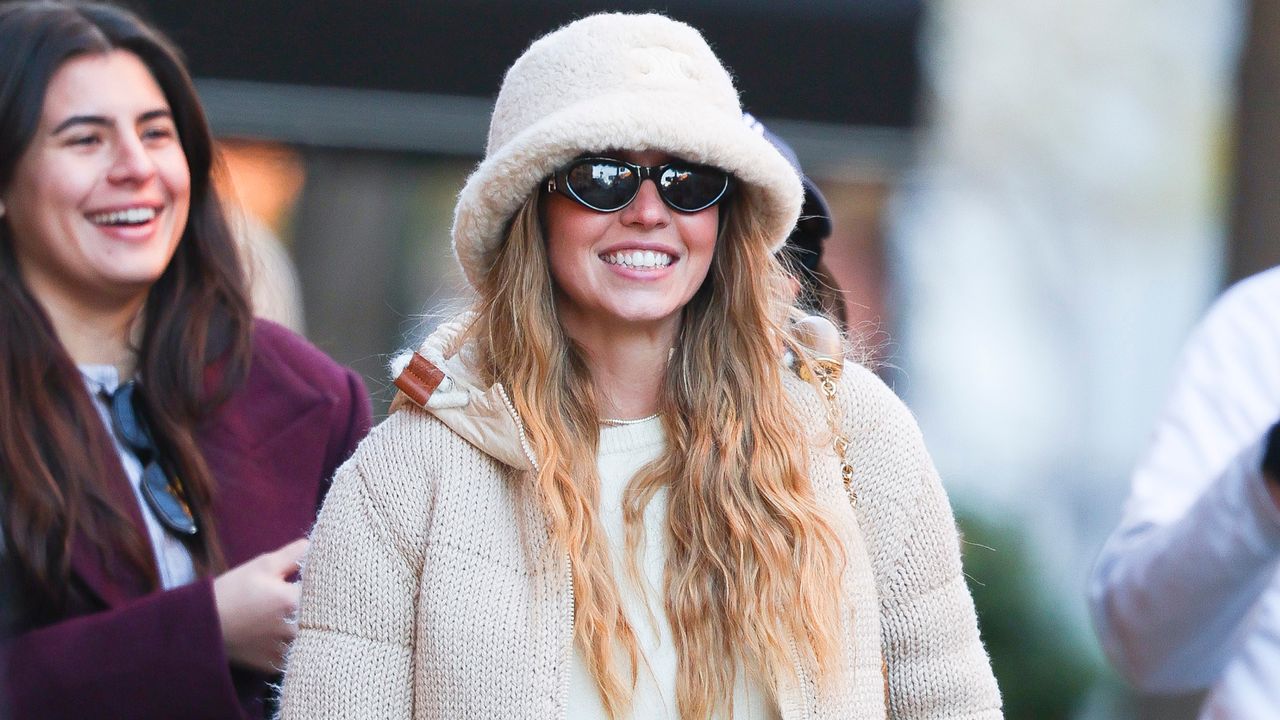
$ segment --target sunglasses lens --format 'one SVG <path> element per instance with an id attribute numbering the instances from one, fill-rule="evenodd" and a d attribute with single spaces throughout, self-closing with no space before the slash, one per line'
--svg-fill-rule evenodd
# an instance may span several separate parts
<path id="1" fill-rule="evenodd" d="M 633 169 L 622 164 L 598 159 L 590 159 L 573 164 L 566 172 L 566 184 L 577 199 L 588 206 L 598 210 L 607 211 L 617 210 L 626 205 L 635 195 L 639 182 L 639 177 Z"/>
<path id="2" fill-rule="evenodd" d="M 141 484 L 145 500 L 162 524 L 168 529 L 180 535 L 191 536 L 197 534 L 197 527 L 188 505 L 177 494 L 165 473 L 158 463 L 152 462 L 145 467 Z"/>
<path id="3" fill-rule="evenodd" d="M 672 207 L 685 212 L 692 212 L 704 209 L 719 200 L 727 188 L 728 176 L 723 172 L 710 167 L 678 165 L 673 163 L 667 166 L 657 180 L 662 196 Z"/>

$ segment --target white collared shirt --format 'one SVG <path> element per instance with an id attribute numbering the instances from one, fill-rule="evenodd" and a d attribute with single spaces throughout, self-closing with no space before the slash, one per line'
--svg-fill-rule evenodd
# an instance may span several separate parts
<path id="1" fill-rule="evenodd" d="M 1105 650 L 1116 666 L 1142 689 L 1163 694 L 1210 689 L 1201 719 L 1280 719 L 1280 511 L 1268 493 L 1259 467 L 1269 428 L 1280 419 L 1280 267 L 1245 280 L 1227 291 L 1209 312 L 1186 345 L 1176 381 L 1147 453 L 1135 471 L 1121 523 L 1103 548 L 1092 575 L 1089 594 L 1095 625 Z"/>
<path id="2" fill-rule="evenodd" d="M 117 369 L 111 365 L 78 365 L 80 371 L 108 435 L 112 441 L 141 510 L 156 560 L 162 587 L 168 589 L 192 582 L 196 576 L 191 556 L 185 545 L 174 535 L 165 529 L 143 498 L 141 486 L 143 467 L 136 455 L 120 441 L 113 429 L 108 403 L 101 393 L 111 394 L 121 385 Z"/>

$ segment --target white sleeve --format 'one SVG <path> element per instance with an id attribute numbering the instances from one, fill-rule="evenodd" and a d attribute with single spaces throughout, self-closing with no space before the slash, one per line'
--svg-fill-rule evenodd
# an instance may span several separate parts
<path id="1" fill-rule="evenodd" d="M 1140 689 L 1153 692 L 1182 692 L 1206 688 L 1216 680 L 1248 631 L 1251 608 L 1274 579 L 1280 551 L 1280 511 L 1268 493 L 1259 469 L 1267 431 L 1280 417 L 1280 274 L 1273 270 L 1232 289 L 1217 303 L 1188 343 L 1178 377 L 1147 454 L 1135 471 L 1120 525 L 1103 548 L 1090 580 L 1089 597 L 1095 625 L 1109 659 Z"/>

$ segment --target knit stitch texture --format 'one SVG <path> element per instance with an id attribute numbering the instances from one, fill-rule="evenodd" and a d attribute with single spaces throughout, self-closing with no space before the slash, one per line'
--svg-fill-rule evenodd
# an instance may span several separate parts
<path id="1" fill-rule="evenodd" d="M 522 472 L 495 460 L 422 409 L 400 409 L 375 429 L 338 473 L 313 532 L 304 574 L 298 636 L 288 656 L 281 713 L 286 720 L 564 718 L 573 637 L 572 592 L 567 556 L 551 544 L 543 517 Z M 910 411 L 874 375 L 859 366 L 847 365 L 837 389 L 858 495 L 856 510 L 849 503 L 827 429 L 825 400 L 816 389 L 788 373 L 784 381 L 807 426 L 815 429 L 809 451 L 815 493 L 832 508 L 850 560 L 843 583 L 842 669 L 828 678 L 785 683 L 777 702 L 785 720 L 888 717 L 915 720 L 958 718 L 992 720 L 1002 717 L 998 690 L 979 636 L 972 602 L 962 575 L 958 538 L 948 502 Z M 887 709 L 880 660 L 887 664 Z"/>

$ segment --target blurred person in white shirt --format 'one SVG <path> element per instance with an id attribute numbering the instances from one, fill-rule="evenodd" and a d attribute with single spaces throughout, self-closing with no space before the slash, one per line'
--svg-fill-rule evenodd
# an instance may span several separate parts
<path id="1" fill-rule="evenodd" d="M 1274 268 L 1236 284 L 1217 301 L 1186 344 L 1173 388 L 1148 450 L 1133 474 L 1131 491 L 1119 525 L 1102 549 L 1090 582 L 1089 599 L 1097 633 L 1110 660 L 1139 690 L 1159 695 L 1209 690 L 1200 718 L 1280 718 L 1280 581 L 1275 570 L 1280 559 L 1280 340 L 1280 268 Z"/>

